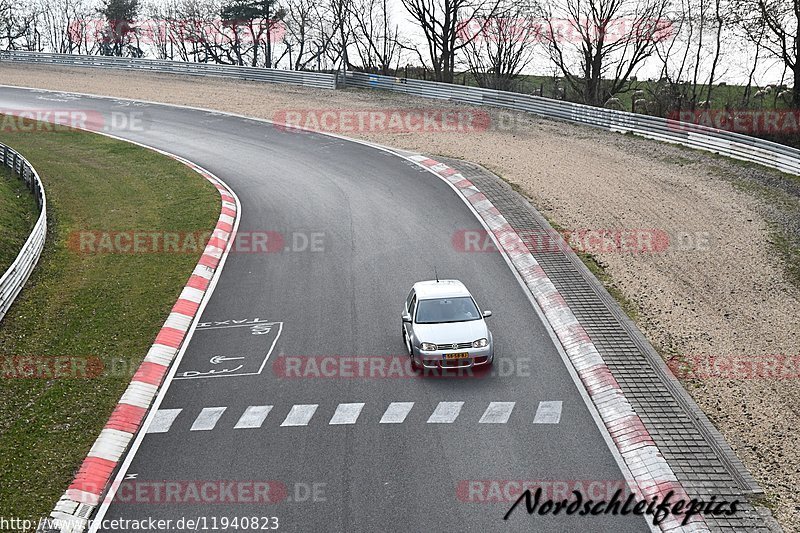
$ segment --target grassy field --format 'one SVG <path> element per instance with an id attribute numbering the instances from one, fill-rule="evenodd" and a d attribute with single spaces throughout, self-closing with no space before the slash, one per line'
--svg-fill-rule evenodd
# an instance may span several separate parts
<path id="1" fill-rule="evenodd" d="M 34 519 L 47 515 L 73 476 L 158 331 L 201 253 L 83 253 L 67 243 L 74 232 L 91 230 L 206 231 L 213 229 L 219 210 L 219 195 L 210 183 L 181 164 L 151 151 L 89 133 L 67 131 L 34 133 L 0 133 L 0 140 L 16 148 L 30 160 L 43 179 L 48 199 L 48 237 L 45 251 L 25 290 L 0 326 L 0 361 L 10 362 L 21 356 L 100 358 L 104 370 L 98 378 L 40 379 L 13 377 L 0 371 L 0 515 Z"/>
<path id="2" fill-rule="evenodd" d="M 38 217 L 38 210 L 34 197 L 26 187 L 23 181 L 18 178 L 5 167 L 0 167 L 0 276 L 4 273 L 14 260 L 22 247 Z"/>

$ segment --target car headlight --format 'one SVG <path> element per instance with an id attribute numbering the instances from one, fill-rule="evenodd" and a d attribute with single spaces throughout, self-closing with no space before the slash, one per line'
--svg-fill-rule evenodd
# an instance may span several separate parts
<path id="1" fill-rule="evenodd" d="M 420 346 L 421 350 L 426 351 L 436 351 L 437 347 L 436 344 L 424 342 L 422 342 Z"/>
<path id="2" fill-rule="evenodd" d="M 488 341 L 486 338 L 482 338 L 477 340 L 472 343 L 473 348 L 478 348 L 485 347 L 488 345 Z"/>

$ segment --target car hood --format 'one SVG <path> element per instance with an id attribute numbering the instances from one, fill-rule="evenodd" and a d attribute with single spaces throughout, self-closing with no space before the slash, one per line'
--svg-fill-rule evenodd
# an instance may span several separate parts
<path id="1" fill-rule="evenodd" d="M 419 341 L 438 344 L 443 344 L 472 342 L 481 338 L 488 338 L 488 329 L 484 319 L 470 321 L 433 324 L 414 324 L 414 330 Z"/>

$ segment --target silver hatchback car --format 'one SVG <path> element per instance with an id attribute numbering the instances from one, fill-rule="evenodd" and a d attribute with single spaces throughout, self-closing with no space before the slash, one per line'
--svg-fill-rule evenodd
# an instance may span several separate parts
<path id="1" fill-rule="evenodd" d="M 407 298 L 402 313 L 402 332 L 406 348 L 411 358 L 412 366 L 428 368 L 463 368 L 492 364 L 494 355 L 492 335 L 484 320 L 492 315 L 491 311 L 481 312 L 467 288 L 458 280 L 420 281 L 414 285 Z"/>

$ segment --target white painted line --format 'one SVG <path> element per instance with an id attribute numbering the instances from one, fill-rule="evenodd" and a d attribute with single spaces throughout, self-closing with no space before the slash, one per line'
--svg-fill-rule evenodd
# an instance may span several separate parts
<path id="1" fill-rule="evenodd" d="M 213 326 L 205 326 L 201 324 L 197 326 L 196 331 L 212 330 L 234 328 L 248 327 L 261 326 L 267 325 L 274 326 L 282 324 L 282 322 L 274 321 L 256 321 L 258 322 L 248 321 L 250 322 L 239 324 L 232 324 Z"/>
<path id="2" fill-rule="evenodd" d="M 210 408 L 204 408 L 197 417 L 191 427 L 189 431 L 205 431 L 212 430 L 226 409 L 226 407 L 212 407 Z"/>
<path id="3" fill-rule="evenodd" d="M 182 409 L 160 409 L 155 412 L 155 414 L 151 424 L 147 429 L 147 433 L 164 433 L 168 432 L 176 418 L 181 413 Z"/>
<path id="4" fill-rule="evenodd" d="M 338 425 L 355 424 L 365 404 L 363 403 L 343 403 L 338 405 L 334 414 L 329 423 L 329 425 Z"/>
<path id="5" fill-rule="evenodd" d="M 557 424 L 560 420 L 562 408 L 562 401 L 543 401 L 539 403 L 534 419 L 533 423 L 542 424 Z"/>
<path id="6" fill-rule="evenodd" d="M 379 423 L 384 424 L 398 424 L 403 423 L 414 405 L 414 402 L 392 402 L 383 415 Z"/>
<path id="7" fill-rule="evenodd" d="M 455 421 L 459 414 L 464 402 L 440 402 L 432 414 L 427 421 L 427 423 L 451 423 Z"/>
<path id="8" fill-rule="evenodd" d="M 314 414 L 318 407 L 318 404 L 303 404 L 299 405 L 294 405 L 285 419 L 281 424 L 281 427 L 292 426 L 306 426 Z"/>
<path id="9" fill-rule="evenodd" d="M 259 375 L 263 372 L 264 368 L 272 353 L 281 335 L 283 326 L 283 322 L 275 322 L 278 326 L 278 330 L 275 337 L 266 354 L 257 372 L 238 372 L 222 374 L 201 375 L 193 376 L 178 376 L 173 379 L 175 380 L 202 379 L 209 378 L 215 378 L 234 377 Z M 215 328 L 203 328 L 197 327 L 196 330 L 201 331 Z M 258 324 L 252 324 L 251 326 Z"/>
<path id="10" fill-rule="evenodd" d="M 248 406 L 234 427 L 234 429 L 255 428 L 260 428 L 272 408 L 271 404 L 263 406 Z"/>
<path id="11" fill-rule="evenodd" d="M 507 422 L 515 405 L 515 402 L 491 402 L 479 421 L 479 423 L 504 424 Z"/>

